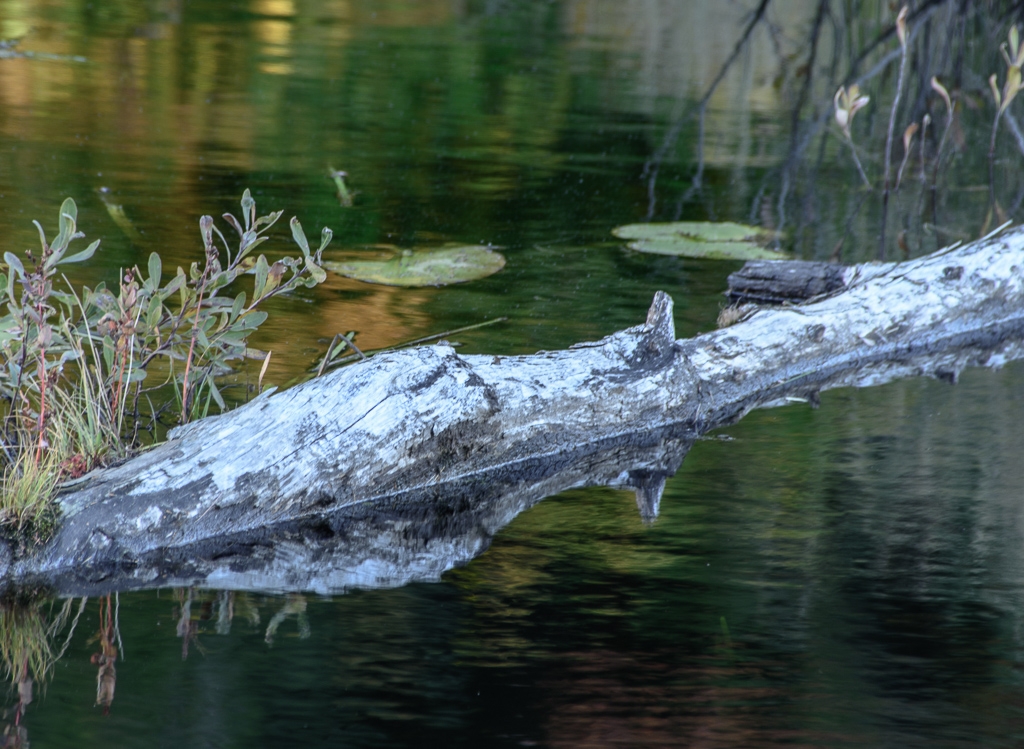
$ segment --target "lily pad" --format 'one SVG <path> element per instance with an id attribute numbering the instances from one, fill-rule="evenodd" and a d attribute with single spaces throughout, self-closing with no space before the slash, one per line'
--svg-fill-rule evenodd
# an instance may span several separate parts
<path id="1" fill-rule="evenodd" d="M 710 222 L 673 222 L 667 223 L 632 224 L 613 228 L 613 234 L 621 239 L 635 240 L 627 244 L 629 248 L 641 252 L 697 258 L 732 260 L 774 259 L 785 259 L 787 254 L 768 249 L 766 245 L 777 238 L 778 234 L 772 231 L 731 222 L 714 223 Z"/>
<path id="2" fill-rule="evenodd" d="M 427 250 L 404 250 L 398 255 L 388 260 L 355 260 L 344 262 L 323 261 L 322 265 L 329 270 L 347 277 L 370 283 L 408 287 L 441 286 L 472 281 L 492 275 L 505 267 L 505 257 L 484 245 L 466 245 Z"/>

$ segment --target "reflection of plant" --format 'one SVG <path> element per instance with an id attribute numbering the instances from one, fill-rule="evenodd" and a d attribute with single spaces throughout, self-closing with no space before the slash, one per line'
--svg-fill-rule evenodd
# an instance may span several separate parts
<path id="1" fill-rule="evenodd" d="M 111 603 L 111 596 L 100 597 L 99 608 L 100 629 L 94 639 L 99 642 L 100 651 L 91 656 L 90 661 L 93 665 L 98 666 L 96 700 L 96 706 L 102 705 L 104 709 L 104 714 L 108 714 L 114 697 L 116 682 L 116 663 L 118 656 L 118 649 L 116 643 L 120 636 L 117 621 Z"/>
<path id="2" fill-rule="evenodd" d="M 896 21 L 896 31 L 900 46 L 900 64 L 896 90 L 891 107 L 884 156 L 882 206 L 879 259 L 885 260 L 885 239 L 887 223 L 888 205 L 891 182 L 891 160 L 896 118 L 900 101 L 903 93 L 908 56 L 907 51 L 907 32 L 906 23 L 909 11 L 908 6 L 904 5 L 899 11 Z M 912 132 L 908 127 L 904 136 L 905 156 L 903 162 L 904 166 L 909 152 L 910 142 L 918 126 L 914 123 Z"/>
<path id="3" fill-rule="evenodd" d="M 912 122 L 904 131 L 903 138 L 904 156 L 898 171 L 894 190 L 898 191 L 901 184 L 904 171 L 909 159 L 914 138 L 920 126 L 916 122 Z M 925 115 L 926 119 L 929 116 Z"/>
<path id="4" fill-rule="evenodd" d="M 346 171 L 336 170 L 332 167 L 328 167 L 328 175 L 334 182 L 339 203 L 343 207 L 352 207 L 354 196 L 345 183 L 345 179 L 348 175 Z"/>
<path id="5" fill-rule="evenodd" d="M 291 615 L 295 615 L 299 630 L 299 637 L 304 640 L 310 636 L 310 630 L 308 620 L 306 616 L 307 602 L 304 596 L 300 594 L 289 594 L 283 606 L 274 615 L 269 622 L 265 634 L 265 640 L 268 644 L 272 644 L 280 625 Z"/>
<path id="6" fill-rule="evenodd" d="M 999 124 L 1015 97 L 1024 88 L 1021 69 L 1024 64 L 1024 47 L 1020 43 L 1019 32 L 1017 26 L 1012 26 L 1008 34 L 1008 41 L 1000 45 L 1000 50 L 1007 67 L 1006 79 L 1000 91 L 997 74 L 992 74 L 989 78 L 990 88 L 997 111 L 992 124 L 988 155 L 989 177 L 989 207 L 982 229 L 982 234 L 987 232 L 994 218 L 1001 222 L 1006 221 L 1006 214 L 996 197 L 994 167 L 995 147 Z"/>
<path id="7" fill-rule="evenodd" d="M 989 150 L 989 156 L 990 162 L 994 157 L 995 144 L 998 126 L 1000 120 L 1016 96 L 1024 87 L 1021 70 L 1024 65 L 1024 47 L 1020 43 L 1018 27 L 1012 26 L 1008 35 L 1008 41 L 999 46 L 1007 67 L 1006 77 L 1001 92 L 997 83 L 997 74 L 993 73 L 989 79 L 989 84 L 997 110 L 992 127 Z"/>
<path id="8" fill-rule="evenodd" d="M 200 622 L 215 620 L 215 632 L 220 635 L 229 635 L 236 613 L 247 618 L 254 627 L 260 624 L 260 616 L 258 606 L 246 593 L 231 591 L 220 591 L 211 595 L 209 591 L 199 591 L 193 588 L 180 588 L 173 591 L 177 605 L 172 613 L 177 622 L 175 635 L 182 640 L 181 647 L 182 659 L 187 660 L 190 646 L 194 644 L 203 653 L 203 649 L 199 641 L 200 629 Z M 304 631 L 308 637 L 308 627 L 303 614 L 297 608 L 287 608 L 292 605 L 291 596 L 285 608 L 271 624 L 270 638 L 288 613 L 299 613 L 300 631 Z M 303 612 L 305 603 L 301 596 L 298 596 Z M 197 604 L 198 614 L 193 612 L 193 604 Z"/>
<path id="9" fill-rule="evenodd" d="M 13 710 L 14 722 L 4 727 L 0 747 L 28 746 L 28 732 L 20 720 L 33 700 L 36 685 L 45 685 L 53 672 L 54 666 L 67 650 L 88 599 L 83 597 L 74 618 L 70 617 L 74 602 L 73 598 L 66 599 L 49 622 L 43 610 L 44 600 L 35 591 L 27 594 L 5 594 L 0 600 L 0 662 L 17 695 L 17 704 Z M 54 640 L 66 627 L 68 631 L 60 650 L 54 648 Z M 109 618 L 110 595 L 106 599 Z M 101 621 L 103 611 L 101 598 Z"/>
<path id="10" fill-rule="evenodd" d="M 906 71 L 907 57 L 907 29 L 906 24 L 909 11 L 908 6 L 904 5 L 899 11 L 896 21 L 896 31 L 900 46 L 900 65 L 896 92 L 891 106 L 884 158 L 885 163 L 884 170 L 885 190 L 887 194 L 889 188 L 891 156 L 895 127 L 895 123 L 899 105 L 903 92 Z M 904 141 L 905 147 L 909 152 L 909 138 L 905 132 Z M 916 124 L 911 126 L 916 130 Z"/>
<path id="11" fill-rule="evenodd" d="M 175 597 L 178 602 L 178 610 L 175 615 L 177 619 L 176 633 L 178 637 L 182 639 L 182 660 L 187 660 L 190 643 L 195 643 L 202 653 L 202 648 L 198 641 L 199 628 L 198 623 L 192 620 L 191 607 L 195 591 L 191 588 L 175 590 Z"/>
<path id="12" fill-rule="evenodd" d="M 41 681 L 48 677 L 52 669 L 54 659 L 40 603 L 5 602 L 0 605 L 0 660 L 3 664 L 6 675 L 14 685 L 20 685 L 34 677 Z"/>
<path id="13" fill-rule="evenodd" d="M 4 732 L 5 738 L 27 739 L 27 733 L 20 724 L 21 718 L 29 704 L 33 701 L 35 683 L 44 683 L 51 673 L 57 657 L 52 650 L 49 633 L 41 607 L 41 600 L 24 600 L 8 598 L 0 602 L 0 657 L 6 674 L 17 693 L 18 701 L 14 711 L 14 724 L 6 727 Z"/>
<path id="14" fill-rule="evenodd" d="M 231 370 L 229 362 L 245 357 L 247 339 L 268 316 L 260 307 L 272 297 L 302 287 L 312 287 L 327 278 L 319 260 L 332 235 L 325 227 L 318 248 L 313 252 L 298 220 L 291 218 L 291 233 L 303 256 L 284 257 L 272 263 L 263 255 L 253 256 L 282 212 L 257 217 L 255 202 L 247 189 L 243 195 L 241 221 L 228 213 L 223 216 L 239 236 L 234 250 L 209 215 L 199 219 L 205 262 L 192 264 L 188 271 L 181 268 L 164 284 L 161 257 L 151 253 L 145 274 L 137 267 L 124 271 L 115 293 L 102 284 L 75 292 L 60 273 L 65 265 L 89 259 L 99 246 L 98 240 L 76 254 L 68 254 L 70 242 L 84 236 L 77 228 L 77 207 L 69 197 L 60 208 L 58 236 L 50 244 L 38 222 L 41 249 L 38 255 L 26 251 L 28 265 L 12 252 L 5 252 L 6 272 L 0 272 L 0 305 L 7 311 L 0 319 L 0 466 L 5 470 L 0 522 L 23 536 L 26 528 L 42 526 L 40 509 L 60 478 L 79 476 L 107 458 L 123 454 L 122 438 L 127 438 L 130 447 L 137 435 L 141 395 L 172 383 L 182 422 L 208 413 L 212 403 L 223 409 L 226 405 L 214 378 Z M 224 291 L 246 274 L 255 276 L 251 299 L 243 290 L 227 297 Z"/>
<path id="15" fill-rule="evenodd" d="M 954 104 L 948 91 L 936 76 L 931 76 L 930 83 L 931 89 L 937 93 L 944 102 L 946 109 L 946 119 L 945 126 L 934 156 L 934 163 L 932 181 L 932 188 L 936 188 L 938 177 L 938 172 L 945 145 L 952 127 L 954 115 Z M 924 153 L 922 149 L 922 180 L 924 180 Z M 923 130 L 927 127 L 930 117 L 925 115 Z M 924 134 L 921 139 L 924 140 Z"/>
<path id="16" fill-rule="evenodd" d="M 840 127 L 849 145 L 855 163 L 859 173 L 866 187 L 870 189 L 871 184 L 867 177 L 857 154 L 851 131 L 851 127 L 854 116 L 858 111 L 869 103 L 870 97 L 861 95 L 858 84 L 853 84 L 848 88 L 841 86 L 834 96 L 835 120 Z"/>

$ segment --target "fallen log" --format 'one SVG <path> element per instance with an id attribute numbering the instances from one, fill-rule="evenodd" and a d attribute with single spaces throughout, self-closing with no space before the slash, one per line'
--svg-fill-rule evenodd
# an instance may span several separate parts
<path id="1" fill-rule="evenodd" d="M 644 324 L 567 350 L 508 357 L 459 354 L 447 344 L 387 353 L 174 431 L 169 441 L 119 466 L 94 472 L 66 489 L 59 499 L 63 518 L 49 545 L 26 558 L 2 560 L 7 581 L 43 581 L 65 592 L 176 584 L 330 590 L 427 578 L 480 552 L 494 532 L 524 508 L 556 491 L 590 482 L 635 487 L 642 513 L 653 518 L 665 477 L 675 470 L 693 439 L 711 429 L 734 422 L 752 409 L 808 399 L 831 387 L 875 385 L 898 377 L 928 375 L 954 381 L 965 365 L 999 366 L 1024 352 L 1024 229 L 903 263 L 857 265 L 844 269 L 842 291 L 804 304 L 760 310 L 738 325 L 686 340 L 675 340 L 671 298 L 658 291 Z"/>

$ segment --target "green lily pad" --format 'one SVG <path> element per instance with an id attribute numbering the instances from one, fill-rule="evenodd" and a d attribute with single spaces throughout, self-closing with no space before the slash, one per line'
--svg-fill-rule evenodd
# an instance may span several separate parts
<path id="1" fill-rule="evenodd" d="M 506 258 L 488 247 L 479 245 L 467 245 L 420 251 L 406 250 L 389 260 L 356 260 L 344 262 L 323 261 L 323 267 L 341 275 L 369 283 L 408 287 L 441 286 L 472 281 L 492 275 L 504 267 Z"/>
<path id="2" fill-rule="evenodd" d="M 765 245 L 777 238 L 778 234 L 769 230 L 728 222 L 717 223 L 707 222 L 673 222 L 667 223 L 632 224 L 614 228 L 612 234 L 623 239 L 635 240 L 628 244 L 629 248 L 641 252 L 697 258 L 732 260 L 774 259 L 785 259 L 787 254 L 768 249 Z"/>

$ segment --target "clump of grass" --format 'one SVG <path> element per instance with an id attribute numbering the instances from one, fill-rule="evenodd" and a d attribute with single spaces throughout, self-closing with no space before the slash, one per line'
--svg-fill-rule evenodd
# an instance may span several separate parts
<path id="1" fill-rule="evenodd" d="M 324 228 L 318 249 L 312 250 L 298 220 L 290 220 L 291 236 L 303 254 L 300 258 L 283 257 L 273 262 L 252 252 L 270 238 L 266 235 L 283 212 L 257 216 L 255 201 L 246 189 L 241 200 L 242 219 L 224 213 L 224 219 L 239 236 L 234 250 L 211 216 L 200 217 L 204 262 L 180 268 L 165 281 L 161 257 L 150 254 L 145 273 L 137 267 L 122 271 L 115 290 L 102 285 L 76 290 L 62 273 L 66 265 L 89 260 L 100 246 L 96 240 L 79 252 L 69 253 L 71 243 L 85 236 L 77 228 L 77 204 L 68 197 L 60 208 L 58 233 L 51 242 L 37 221 L 41 249 L 18 255 L 5 251 L 0 277 L 0 363 L 0 467 L 4 479 L 0 501 L 0 531 L 15 541 L 16 550 L 43 542 L 56 525 L 55 493 L 61 482 L 130 453 L 138 444 L 141 400 L 158 389 L 176 393 L 180 423 L 227 406 L 215 380 L 246 355 L 248 338 L 268 317 L 260 307 L 272 297 L 302 287 L 313 287 L 327 278 L 320 259 L 333 234 Z M 225 292 L 247 274 L 254 276 L 251 298 L 242 290 L 229 297 Z M 151 423 L 161 409 L 150 408 Z"/>
<path id="2" fill-rule="evenodd" d="M 48 539 L 55 525 L 57 516 L 53 498 L 60 482 L 62 471 L 55 453 L 47 451 L 41 460 L 37 460 L 31 453 L 23 451 L 15 462 L 4 469 L 3 477 L 4 489 L 0 505 L 0 527 L 6 536 L 22 547 L 36 545 Z"/>

